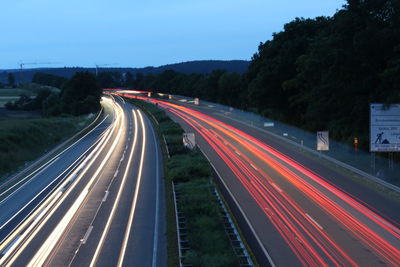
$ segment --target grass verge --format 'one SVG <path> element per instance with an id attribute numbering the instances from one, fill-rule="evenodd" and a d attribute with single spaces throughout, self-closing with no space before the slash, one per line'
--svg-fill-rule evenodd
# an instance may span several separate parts
<path id="1" fill-rule="evenodd" d="M 27 165 L 31 161 L 35 160 L 47 152 L 54 147 L 85 127 L 89 123 L 93 120 L 93 116 L 85 116 L 76 117 L 62 117 L 40 118 L 14 119 L 0 120 L 0 183 L 4 181 L 8 175 Z"/>
<path id="2" fill-rule="evenodd" d="M 190 249 L 185 255 L 185 264 L 190 264 L 193 266 L 238 266 L 239 262 L 234 252 L 227 235 L 223 227 L 222 211 L 213 192 L 214 186 L 211 179 L 212 175 L 211 168 L 208 162 L 199 151 L 186 151 L 183 146 L 182 136 L 183 130 L 180 125 L 174 122 L 162 111 L 153 105 L 143 101 L 130 99 L 128 100 L 138 106 L 152 117 L 155 121 L 155 127 L 161 140 L 164 135 L 170 156 L 168 158 L 167 151 L 163 145 L 164 156 L 164 166 L 166 195 L 167 217 L 167 244 L 168 266 L 179 266 L 179 262 L 174 205 L 172 187 L 173 182 L 180 194 L 179 206 L 185 217 L 188 234 L 188 238 Z"/>

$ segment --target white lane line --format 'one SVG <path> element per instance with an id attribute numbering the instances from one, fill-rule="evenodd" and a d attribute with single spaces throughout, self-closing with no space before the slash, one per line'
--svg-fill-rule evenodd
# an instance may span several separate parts
<path id="1" fill-rule="evenodd" d="M 281 193 L 284 191 L 279 187 L 279 186 L 274 183 L 271 184 Z"/>
<path id="2" fill-rule="evenodd" d="M 56 178 L 44 188 L 32 199 L 27 203 L 10 218 L 2 225 L 0 226 L 0 230 L 5 227 L 8 223 L 21 213 L 29 204 L 36 200 L 37 197 L 55 182 L 63 175 L 69 170 L 67 169 L 66 169 Z M 74 164 L 77 162 L 83 160 L 83 158 L 79 158 L 74 162 L 69 166 L 75 165 Z"/>
<path id="3" fill-rule="evenodd" d="M 114 203 L 109 217 L 97 246 L 96 250 L 93 256 L 91 261 L 90 266 L 91 267 L 95 266 L 99 255 L 104 243 L 106 237 L 109 231 L 116 209 L 119 203 L 126 180 L 129 168 L 130 168 L 132 158 L 134 150 L 135 150 L 137 139 L 137 120 L 136 115 L 134 112 L 135 126 L 135 131 L 133 143 L 127 166 L 125 170 L 125 172 Z"/>
<path id="4" fill-rule="evenodd" d="M 36 215 L 40 209 L 40 205 L 43 207 L 46 207 L 47 210 L 54 205 L 55 202 L 63 193 L 59 191 L 52 191 L 50 196 L 42 200 L 35 208 L 33 212 L 29 214 L 22 220 L 20 224 L 17 225 L 7 238 L 9 240 L 13 241 L 15 237 L 14 234 L 23 229 L 30 223 L 31 219 L 29 219 L 29 215 L 32 220 L 36 218 Z M 9 261 L 9 265 L 13 264 L 12 263 L 25 248 L 41 228 L 48 219 L 45 220 L 42 225 L 35 226 L 38 225 L 34 222 L 29 225 L 27 229 L 26 228 L 21 236 L 26 236 L 31 233 L 31 235 L 26 239 L 23 237 L 17 241 L 20 243 L 19 240 L 23 240 L 24 242 L 18 252 L 17 250 L 15 255 Z M 84 160 L 84 154 L 88 151 L 94 146 L 99 146 L 103 141 L 104 134 L 100 141 L 98 140 L 87 149 L 83 155 L 80 156 L 71 166 L 75 164 L 78 161 Z M 10 255 L 6 255 L 0 259 L 0 267 L 4 261 L 10 257 Z M 98 149 L 97 147 L 90 153 L 95 153 Z M 7 244 L 9 243 L 3 239 L 4 243 L 0 245 Z M 49 216 L 51 216 L 54 212 L 54 210 L 50 212 Z M 10 249 L 15 250 L 17 244 Z M 66 182 L 62 183 L 62 180 L 60 183 L 62 187 Z M 46 213 L 42 213 L 40 217 L 44 217 L 42 216 Z M 64 174 L 68 169 L 63 172 Z M 56 188 L 59 186 L 57 184 Z M 70 191 L 72 190 L 70 187 Z M 37 210 L 36 208 L 39 207 Z"/>
<path id="5" fill-rule="evenodd" d="M 127 246 L 132 226 L 134 216 L 136 208 L 137 200 L 140 188 L 143 166 L 145 152 L 146 142 L 146 132 L 144 122 L 140 110 L 137 110 L 141 123 L 142 129 L 142 151 L 141 155 L 139 168 L 138 173 L 138 178 L 136 184 L 134 196 L 130 214 L 128 222 L 126 229 L 124 238 L 117 265 L 118 267 L 122 267 L 125 256 Z M 127 174 L 127 170 L 125 174 L 126 176 Z M 133 110 L 132 112 L 135 114 Z"/>
<path id="6" fill-rule="evenodd" d="M 48 162 L 44 165 L 42 165 L 41 170 L 38 172 L 27 181 L 24 185 L 26 185 L 28 184 L 35 178 L 43 172 L 48 168 L 50 167 L 52 163 L 56 162 L 59 158 L 60 157 L 58 157 L 53 160 Z M 18 182 L 8 189 L 0 194 L 0 198 L 2 196 L 24 181 L 30 177 L 28 176 Z M 7 196 L 7 197 L 0 201 L 0 205 L 16 193 L 21 189 L 24 187 L 22 186 L 18 188 L 11 194 Z"/>
<path id="7" fill-rule="evenodd" d="M 92 186 L 97 180 L 98 175 L 100 174 L 114 151 L 119 141 L 122 134 L 122 127 L 120 127 L 114 140 L 110 148 L 93 175 L 83 190 L 72 205 L 47 238 L 35 255 L 29 262 L 28 267 L 39 266 L 43 266 L 50 254 L 58 243 L 67 226 L 69 225 L 73 217 L 76 213 L 89 193 Z M 69 190 L 56 205 L 41 226 L 36 229 L 32 236 L 30 236 L 31 240 L 45 223 L 64 201 L 73 188 L 70 188 Z M 112 132 L 103 143 L 101 148 L 98 153 L 94 156 L 92 160 L 85 169 L 84 172 L 79 175 L 79 180 L 83 177 L 93 163 L 101 153 L 107 143 L 110 139 L 113 132 Z M 118 113 L 118 121 L 124 121 L 124 114 L 120 105 L 115 105 L 121 110 L 122 114 Z M 19 256 L 20 255 L 15 255 L 13 261 Z M 117 128 L 114 125 L 113 130 Z M 77 182 L 73 185 L 76 186 Z M 23 249 L 19 251 L 22 252 Z"/>
<path id="8" fill-rule="evenodd" d="M 319 224 L 307 213 L 304 214 L 316 225 L 322 230 L 323 230 L 323 227 Z"/>
<path id="9" fill-rule="evenodd" d="M 236 149 L 235 152 L 238 156 L 242 156 L 241 155 Z"/>
<path id="10" fill-rule="evenodd" d="M 216 168 L 209 158 L 199 146 L 199 148 L 202 153 L 207 159 L 210 164 L 216 173 L 220 181 L 221 182 L 231 198 L 234 202 L 236 206 L 239 210 L 246 222 L 254 236 L 261 249 L 272 267 L 276 267 L 276 266 L 272 258 L 266 249 L 260 238 L 257 233 L 252 224 L 248 218 L 246 214 L 242 208 L 239 204 L 239 201 L 236 199 L 224 180 L 223 180 L 221 175 Z"/>
<path id="11" fill-rule="evenodd" d="M 0 255 L 4 255 L 7 254 L 7 253 L 10 249 L 21 237 L 21 235 L 19 235 L 0 253 Z"/>
<path id="12" fill-rule="evenodd" d="M 40 170 L 45 166 L 48 165 L 50 165 L 59 159 L 60 156 L 66 151 L 72 147 L 79 142 L 88 135 L 101 125 L 108 117 L 110 115 L 107 115 L 99 124 L 90 131 L 83 136 L 72 144 L 56 155 L 48 161 L 42 165 L 42 166 L 31 173 L 17 183 L 0 194 L 0 197 L 19 184 L 28 178 L 33 175 L 38 175 L 37 171 L 38 172 L 42 172 L 44 170 Z M 11 194 L 10 195 L 14 194 L 14 192 Z M 30 180 L 34 178 L 32 176 L 32 178 Z M 49 166 L 45 167 L 47 168 Z M 25 182 L 24 186 L 26 184 Z M 1 201 L 0 203 L 1 205 Z"/>
<path id="13" fill-rule="evenodd" d="M 159 179 L 160 181 L 159 172 L 159 154 L 158 145 L 154 131 L 154 130 L 151 124 L 151 129 L 153 136 L 154 143 L 156 152 L 156 201 L 155 218 L 153 242 L 153 252 L 152 263 L 152 267 L 156 267 L 157 265 L 157 261 L 158 241 L 159 219 Z"/>
<path id="14" fill-rule="evenodd" d="M 25 178 L 26 179 L 37 172 L 47 164 L 47 167 L 39 172 L 41 172 L 48 168 L 51 164 L 58 160 L 60 156 L 61 155 L 66 151 L 82 140 L 84 138 L 97 128 L 107 119 L 109 115 L 107 115 L 99 124 L 86 134 L 71 145 L 58 154 L 39 168 Z M 0 203 L 1 204 L 16 193 L 19 190 L 24 186 L 30 182 L 34 177 L 40 173 L 38 173 L 33 177 L 26 183 L 25 183 L 20 187 L 9 195 L 3 200 Z M 10 219 L 0 227 L 0 230 L 12 219 L 18 214 L 28 205 L 34 200 L 32 200 L 27 204 L 20 210 Z M 63 175 L 68 168 L 65 170 L 55 179 L 35 196 L 35 198 L 42 192 L 47 188 L 62 175 Z M 1 194 L 0 196 L 4 194 L 21 182 L 23 181 L 21 179 L 21 181 Z M 88 148 L 83 154 L 85 154 L 94 144 Z M 70 165 L 70 166 L 74 164 L 77 160 Z"/>
<path id="15" fill-rule="evenodd" d="M 0 194 L 0 198 L 1 197 L 18 185 L 23 182 L 27 179 L 32 175 L 33 175 L 31 179 L 24 184 L 28 184 L 33 179 L 48 168 L 49 167 L 50 167 L 52 163 L 56 162 L 60 157 L 55 157 L 57 158 L 54 158 L 44 164 L 32 174 L 27 176 L 23 179 L 6 190 Z M 22 186 L 21 186 L 11 194 L 1 201 L 0 204 L 2 203 L 11 196 L 22 188 Z M 37 172 L 36 174 L 34 173 Z"/>
<path id="16" fill-rule="evenodd" d="M 102 200 L 102 202 L 106 202 L 107 198 L 109 194 L 109 191 L 105 191 L 105 194 Z"/>
<path id="17" fill-rule="evenodd" d="M 93 225 L 90 225 L 82 240 L 81 239 L 82 244 L 86 244 L 87 240 L 89 237 L 93 229 Z"/>
<path id="18" fill-rule="evenodd" d="M 114 174 L 114 178 L 117 177 L 117 176 L 119 172 L 118 168 Z"/>
<path id="19" fill-rule="evenodd" d="M 257 171 L 258 171 L 257 167 L 256 167 L 252 164 L 250 164 L 252 168 L 256 170 Z"/>

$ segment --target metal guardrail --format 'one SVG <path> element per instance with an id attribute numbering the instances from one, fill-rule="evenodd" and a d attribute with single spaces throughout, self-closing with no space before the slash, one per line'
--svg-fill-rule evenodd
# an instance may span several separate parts
<path id="1" fill-rule="evenodd" d="M 178 194 L 175 189 L 175 185 L 172 181 L 173 197 L 174 197 L 175 215 L 177 230 L 178 247 L 179 257 L 179 266 L 182 267 L 189 267 L 193 266 L 189 264 L 184 264 L 183 261 L 185 258 L 184 253 L 190 250 L 189 244 L 188 242 L 187 235 L 186 220 L 182 212 L 179 212 L 178 203 L 180 199 L 180 195 L 179 191 Z"/>
<path id="2" fill-rule="evenodd" d="M 250 124 L 231 118 L 231 119 L 245 124 L 250 127 L 255 128 L 259 130 L 280 140 L 284 141 L 293 145 L 308 152 L 325 159 L 338 165 L 351 171 L 369 179 L 382 185 L 396 192 L 400 193 L 400 187 L 393 184 L 387 182 L 377 177 L 357 168 L 345 163 L 330 156 L 319 152 L 312 149 L 308 147 L 302 145 L 294 141 L 274 133 Z"/>
<path id="3" fill-rule="evenodd" d="M 377 153 L 372 153 L 358 149 L 356 150 L 349 145 L 334 140 L 330 140 L 330 150 L 322 152 L 316 151 L 316 134 L 281 122 L 264 117 L 254 113 L 211 102 L 201 100 L 199 105 L 208 108 L 213 109 L 221 115 L 233 120 L 262 131 L 270 135 L 331 162 L 381 185 L 400 194 L 400 187 L 390 182 L 400 178 L 400 163 L 393 162 L 393 159 L 387 159 L 383 157 L 377 156 Z M 186 103 L 191 103 L 193 98 L 176 95 L 177 99 L 181 98 L 186 99 Z M 272 123 L 273 127 L 266 128 L 264 124 L 266 122 Z"/>
<path id="4" fill-rule="evenodd" d="M 234 251 L 238 258 L 239 262 L 239 266 L 244 267 L 253 267 L 254 265 L 248 252 L 236 228 L 236 226 L 233 222 L 231 217 L 227 209 L 216 188 L 214 188 L 214 193 L 218 200 L 219 204 L 223 210 L 224 228 L 229 238 Z"/>
<path id="5" fill-rule="evenodd" d="M 60 144 L 48 151 L 37 159 L 29 163 L 21 169 L 14 173 L 10 175 L 5 177 L 0 183 L 0 192 L 5 189 L 17 180 L 24 176 L 28 176 L 32 174 L 38 167 L 50 158 L 51 158 L 65 147 L 74 140 L 84 133 L 89 130 L 97 124 L 100 120 L 100 118 L 104 111 L 102 106 L 94 120 L 88 125 Z"/>

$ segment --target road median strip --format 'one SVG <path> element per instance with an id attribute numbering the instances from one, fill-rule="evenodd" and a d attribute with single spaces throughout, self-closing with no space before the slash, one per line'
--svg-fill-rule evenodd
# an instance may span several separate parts
<path id="1" fill-rule="evenodd" d="M 150 115 L 154 123 L 159 139 L 167 145 L 162 147 L 164 156 L 164 166 L 166 193 L 167 214 L 168 266 L 252 266 L 250 258 L 243 257 L 237 253 L 236 247 L 234 247 L 224 224 L 226 217 L 226 211 L 223 207 L 223 202 L 217 197 L 213 180 L 213 173 L 209 163 L 198 149 L 192 151 L 184 149 L 182 136 L 183 130 L 178 123 L 172 121 L 164 112 L 153 105 L 142 101 L 127 99 Z M 176 233 L 184 220 L 184 238 Z M 179 247 L 184 249 L 179 252 Z"/>

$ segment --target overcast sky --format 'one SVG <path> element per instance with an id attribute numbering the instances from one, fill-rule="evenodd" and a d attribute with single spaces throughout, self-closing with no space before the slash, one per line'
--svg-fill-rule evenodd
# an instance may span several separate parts
<path id="1" fill-rule="evenodd" d="M 16 68 L 19 62 L 54 62 L 57 64 L 29 65 L 25 67 L 44 67 L 77 66 L 92 67 L 96 64 L 112 64 L 116 67 L 132 67 L 155 66 L 193 60 L 216 59 L 226 60 L 235 59 L 249 59 L 257 50 L 258 44 L 271 38 L 272 33 L 281 31 L 284 24 L 298 17 L 312 18 L 320 15 L 331 16 L 346 3 L 343 0 L 180 0 L 53 0 L 1 0 L 0 31 L 0 69 Z"/>

